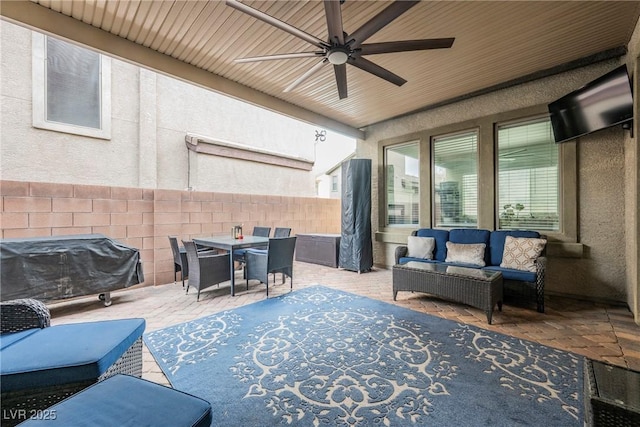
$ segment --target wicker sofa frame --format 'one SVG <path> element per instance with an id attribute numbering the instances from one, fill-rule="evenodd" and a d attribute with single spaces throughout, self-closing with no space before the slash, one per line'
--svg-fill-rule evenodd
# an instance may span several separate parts
<path id="1" fill-rule="evenodd" d="M 117 374 L 126 374 L 140 378 L 142 374 L 142 337 L 139 337 L 100 377 L 87 381 L 75 382 L 45 387 L 28 389 L 1 393 L 1 405 L 3 414 L 28 414 L 45 409 L 86 388 L 91 385 Z M 46 305 L 36 299 L 20 299 L 0 303 L 1 322 L 1 333 L 10 333 L 35 328 L 44 328 L 50 326 L 50 313 Z M 19 419 L 3 419 L 2 426 L 12 426 L 23 420 Z"/>

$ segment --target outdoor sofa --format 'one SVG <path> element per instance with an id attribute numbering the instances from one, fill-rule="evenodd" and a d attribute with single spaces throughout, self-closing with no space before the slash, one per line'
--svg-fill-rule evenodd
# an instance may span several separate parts
<path id="1" fill-rule="evenodd" d="M 525 230 L 505 230 L 493 231 L 482 229 L 455 229 L 447 230 L 441 229 L 421 228 L 412 232 L 407 244 L 396 247 L 395 254 L 395 264 L 403 264 L 413 261 L 468 267 L 501 272 L 504 282 L 505 292 L 509 289 L 519 295 L 534 294 L 538 312 L 544 313 L 544 286 L 546 263 L 545 250 L 546 238 L 535 231 Z"/>

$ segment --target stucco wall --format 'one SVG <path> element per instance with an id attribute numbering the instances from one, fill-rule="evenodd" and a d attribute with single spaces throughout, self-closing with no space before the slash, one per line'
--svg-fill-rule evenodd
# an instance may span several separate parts
<path id="1" fill-rule="evenodd" d="M 183 142 L 186 132 L 207 136 L 219 140 L 237 143 L 305 159 L 314 160 L 313 133 L 308 125 L 268 111 L 248 106 L 244 103 L 168 77 L 158 76 L 157 91 L 158 116 L 157 121 L 159 150 L 170 150 L 172 155 L 162 157 L 159 161 L 159 170 L 169 170 L 171 174 L 159 174 L 159 186 L 163 188 L 175 188 L 179 181 L 187 189 L 187 151 Z M 223 188 L 230 192 L 261 194 L 274 194 L 286 188 L 287 194 L 309 196 L 315 195 L 315 176 L 308 171 L 202 154 L 198 154 L 193 161 L 197 161 L 198 180 L 188 184 L 199 190 L 212 191 Z M 186 167 L 176 168 L 176 162 Z"/>
<path id="2" fill-rule="evenodd" d="M 313 162 L 322 153 L 323 147 L 314 145 L 316 127 L 115 59 L 111 61 L 112 109 L 112 136 L 110 141 L 32 128 L 31 31 L 1 20 L 0 32 L 2 47 L 1 64 L 0 101 L 2 105 L 0 151 L 1 178 L 9 180 L 185 190 L 189 187 L 201 191 L 220 191 L 244 194 L 282 195 L 310 197 L 315 196 L 315 177 L 324 170 L 306 170 L 198 153 L 190 162 L 184 138 L 188 132 L 235 143 Z M 324 165 L 334 164 L 345 154 L 325 152 L 329 159 Z M 198 182 L 189 182 L 189 166 L 198 168 Z"/>
<path id="3" fill-rule="evenodd" d="M 625 187 L 624 131 L 618 127 L 605 130 L 580 138 L 578 145 L 579 231 L 579 242 L 584 245 L 584 253 L 582 259 L 560 258 L 549 258 L 548 290 L 552 291 L 615 301 L 626 302 L 625 272 L 626 268 L 625 257 L 626 247 L 624 186 Z"/>
<path id="4" fill-rule="evenodd" d="M 0 172 L 3 179 L 25 180 L 47 182 L 97 184 L 125 186 L 136 186 L 138 181 L 137 132 L 137 120 L 138 102 L 135 97 L 128 102 L 122 102 L 123 96 L 138 90 L 136 68 L 116 60 L 112 65 L 112 74 L 123 78 L 112 84 L 112 98 L 121 100 L 112 104 L 112 139 L 109 141 L 32 128 L 31 31 L 2 21 L 0 31 L 2 38 L 0 101 L 2 107 L 0 145 Z"/>
<path id="5" fill-rule="evenodd" d="M 584 245 L 585 254 L 582 259 L 549 258 L 546 291 L 590 298 L 626 302 L 625 269 L 625 203 L 624 199 L 625 175 L 624 139 L 626 131 L 616 127 L 581 138 L 578 144 L 578 188 L 579 242 Z M 523 108 L 546 104 L 558 98 L 609 71 L 622 62 L 613 60 L 483 95 L 435 109 L 407 116 L 393 121 L 378 124 L 367 128 L 367 139 L 358 145 L 357 156 L 363 158 L 371 158 L 378 167 L 374 167 L 372 180 L 374 199 L 372 204 L 374 232 L 379 223 L 378 212 L 378 174 L 382 172 L 382 166 L 379 162 L 378 141 L 399 137 L 421 131 Z M 392 264 L 395 244 L 374 242 L 374 263 L 388 266 Z"/>

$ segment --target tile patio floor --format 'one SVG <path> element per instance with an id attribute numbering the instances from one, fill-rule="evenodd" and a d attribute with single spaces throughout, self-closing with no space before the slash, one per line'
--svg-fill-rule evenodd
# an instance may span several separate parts
<path id="1" fill-rule="evenodd" d="M 632 315 L 626 307 L 622 307 L 550 296 L 546 298 L 546 314 L 537 313 L 534 308 L 524 308 L 505 303 L 502 312 L 494 312 L 492 325 L 488 325 L 483 311 L 460 304 L 450 303 L 418 293 L 400 292 L 395 303 L 392 297 L 392 270 L 378 269 L 362 274 L 313 264 L 294 262 L 294 290 L 319 284 L 398 305 L 406 308 L 521 338 L 640 371 L 640 327 L 634 323 Z M 53 325 L 67 323 L 133 317 L 144 317 L 147 323 L 146 332 L 262 300 L 266 297 L 265 287 L 252 280 L 247 292 L 240 272 L 236 272 L 236 296 L 231 298 L 228 282 L 204 291 L 197 303 L 195 291 L 185 295 L 181 282 L 151 287 L 133 288 L 112 293 L 113 304 L 107 308 L 94 296 L 50 304 Z M 143 356 L 143 378 L 167 385 L 168 381 L 145 346 Z M 279 274 L 275 285 L 270 285 L 270 297 L 289 292 L 289 282 L 281 286 Z"/>

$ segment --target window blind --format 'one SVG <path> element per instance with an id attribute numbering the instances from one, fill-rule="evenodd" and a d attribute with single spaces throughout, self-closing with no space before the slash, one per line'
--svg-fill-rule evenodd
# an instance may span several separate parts
<path id="1" fill-rule="evenodd" d="M 478 200 L 477 177 L 477 152 L 478 136 L 476 131 L 472 131 L 453 135 L 440 136 L 433 139 L 434 179 L 433 197 L 434 203 L 434 223 L 436 227 L 477 227 Z"/>
<path id="2" fill-rule="evenodd" d="M 46 116 L 48 121 L 100 129 L 101 121 L 100 54 L 51 37 L 47 37 L 46 52 L 47 59 L 46 66 Z"/>
<path id="3" fill-rule="evenodd" d="M 385 153 L 386 193 L 387 225 L 415 225 L 419 223 L 419 143 L 414 142 L 386 148 Z"/>
<path id="4" fill-rule="evenodd" d="M 532 121 L 498 126 L 498 228 L 507 229 L 559 230 L 559 189 L 558 148 L 554 141 L 551 124 L 548 118 Z"/>

